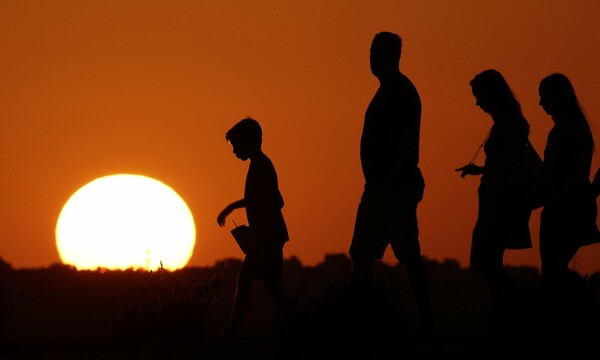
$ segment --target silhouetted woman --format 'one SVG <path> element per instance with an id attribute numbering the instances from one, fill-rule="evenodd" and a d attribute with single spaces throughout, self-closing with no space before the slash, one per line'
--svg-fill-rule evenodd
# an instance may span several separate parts
<path id="1" fill-rule="evenodd" d="M 483 147 L 486 156 L 484 165 L 480 166 L 470 163 L 456 170 L 461 172 L 461 177 L 468 175 L 481 175 L 478 191 L 478 217 L 473 231 L 470 258 L 470 267 L 488 282 L 492 302 L 502 302 L 512 289 L 511 282 L 505 271 L 503 257 L 506 249 L 524 249 L 532 247 L 529 227 L 530 209 L 522 199 L 522 195 L 511 187 L 516 170 L 524 161 L 525 148 L 529 142 L 530 125 L 522 113 L 520 105 L 502 74 L 495 70 L 491 69 L 482 72 L 474 77 L 470 83 L 477 105 L 492 118 L 493 124 Z"/>
<path id="2" fill-rule="evenodd" d="M 600 234 L 596 225 L 597 213 L 596 197 L 590 179 L 591 162 L 594 149 L 594 140 L 587 120 L 579 104 L 573 87 L 570 81 L 565 75 L 556 73 L 545 77 L 539 84 L 540 105 L 553 120 L 554 126 L 549 132 L 544 153 L 543 173 L 545 194 L 544 208 L 541 213 L 540 236 L 540 249 L 542 273 L 545 282 L 560 284 L 570 278 L 569 264 L 578 250 L 582 246 L 600 241 Z"/>

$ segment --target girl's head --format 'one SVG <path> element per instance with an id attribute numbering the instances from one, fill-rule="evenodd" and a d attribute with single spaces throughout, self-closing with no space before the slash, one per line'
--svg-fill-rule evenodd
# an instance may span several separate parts
<path id="1" fill-rule="evenodd" d="M 520 106 L 515 96 L 507 82 L 501 73 L 494 69 L 489 69 L 477 74 L 470 82 L 471 87 L 473 94 L 476 99 L 476 105 L 480 107 L 484 112 L 488 113 L 492 116 L 503 112 L 516 111 L 520 112 Z"/>
<path id="2" fill-rule="evenodd" d="M 539 104 L 547 114 L 551 116 L 555 121 L 559 121 L 559 118 L 567 116 L 576 120 L 576 118 L 585 119 L 577 99 L 573 85 L 565 75 L 560 73 L 556 73 L 548 76 L 541 80 L 539 87 L 539 93 L 540 99 Z"/>

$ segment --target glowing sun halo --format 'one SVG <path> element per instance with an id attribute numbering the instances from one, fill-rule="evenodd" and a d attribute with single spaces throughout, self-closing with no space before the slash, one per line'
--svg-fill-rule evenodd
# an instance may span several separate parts
<path id="1" fill-rule="evenodd" d="M 78 189 L 68 200 L 59 215 L 56 227 L 56 242 L 59 254 L 63 263 L 72 265 L 81 270 L 102 268 L 113 269 L 156 269 L 162 261 L 164 269 L 173 270 L 184 267 L 190 259 L 195 243 L 196 232 L 193 217 L 185 202 L 172 188 L 157 180 L 140 175 L 118 174 L 99 178 Z"/>

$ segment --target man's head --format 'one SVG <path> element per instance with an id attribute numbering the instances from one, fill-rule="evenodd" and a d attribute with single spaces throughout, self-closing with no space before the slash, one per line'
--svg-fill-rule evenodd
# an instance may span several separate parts
<path id="1" fill-rule="evenodd" d="M 371 71 L 376 77 L 380 78 L 398 71 L 402 48 L 402 40 L 397 34 L 389 32 L 378 32 L 372 41 L 370 51 L 370 61 Z"/>
<path id="2" fill-rule="evenodd" d="M 240 121 L 229 130 L 227 132 L 225 138 L 233 147 L 233 153 L 240 159 L 245 161 L 258 151 L 260 151 L 262 142 L 262 130 L 260 125 L 254 118 L 247 117 Z"/>

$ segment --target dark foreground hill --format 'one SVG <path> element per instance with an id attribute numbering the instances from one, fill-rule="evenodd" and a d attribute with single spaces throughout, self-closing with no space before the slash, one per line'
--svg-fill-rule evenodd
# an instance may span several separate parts
<path id="1" fill-rule="evenodd" d="M 508 355 L 577 354 L 600 354 L 597 344 L 600 337 L 600 275 L 577 277 L 575 284 L 567 293 L 550 293 L 542 288 L 537 270 L 529 267 L 508 268 L 519 293 L 510 301 L 493 307 L 489 305 L 485 284 L 479 277 L 452 260 L 426 262 L 431 274 L 435 321 L 435 332 L 426 336 L 416 333 L 414 303 L 402 267 L 379 264 L 377 271 L 377 286 L 368 297 L 355 295 L 348 282 L 352 262 L 344 255 L 328 255 L 320 265 L 304 267 L 297 258 L 287 259 L 285 267 L 285 285 L 296 304 L 297 312 L 293 318 L 283 319 L 277 312 L 260 282 L 256 282 L 248 316 L 239 339 L 223 339 L 220 334 L 227 321 L 235 290 L 235 281 L 242 262 L 236 259 L 227 259 L 207 268 L 187 268 L 176 271 L 78 271 L 60 264 L 41 269 L 14 270 L 5 264 L 0 269 L 0 359 L 12 359 L 199 358 L 205 356 L 243 356 L 256 355 L 302 359 L 318 355 L 343 356 L 365 354 L 373 357 L 395 354 L 418 358 L 422 356 L 460 354 L 480 357 L 504 352 Z"/>

